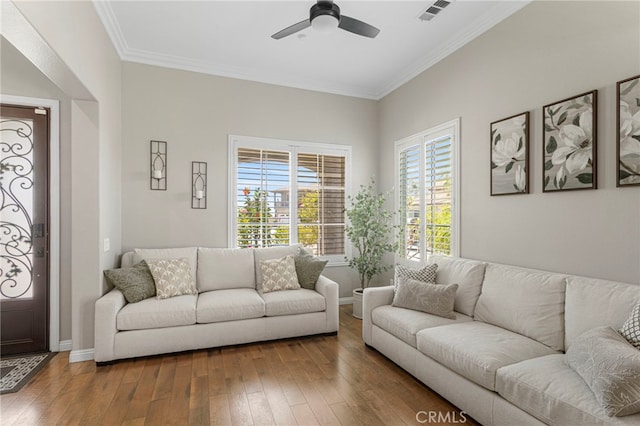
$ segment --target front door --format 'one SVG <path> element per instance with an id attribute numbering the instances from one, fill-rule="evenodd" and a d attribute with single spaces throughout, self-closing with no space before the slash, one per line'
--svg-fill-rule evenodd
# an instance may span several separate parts
<path id="1" fill-rule="evenodd" d="M 48 185 L 49 109 L 15 106 L 1 104 L 0 109 L 0 278 L 0 355 L 47 351 L 49 346 L 48 303 L 49 294 L 48 275 L 49 268 L 48 261 Z"/>

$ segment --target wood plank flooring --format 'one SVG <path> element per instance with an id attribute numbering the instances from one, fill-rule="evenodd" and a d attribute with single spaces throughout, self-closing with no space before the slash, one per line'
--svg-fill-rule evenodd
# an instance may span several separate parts
<path id="1" fill-rule="evenodd" d="M 207 425 L 417 425 L 416 415 L 419 411 L 449 413 L 451 423 L 425 423 L 430 424 L 461 424 L 459 410 L 374 350 L 365 347 L 361 338 L 361 322 L 352 317 L 350 304 L 340 306 L 340 330 L 338 335 L 299 338 L 120 361 L 111 365 L 96 367 L 94 361 L 68 364 L 68 353 L 61 353 L 54 357 L 32 381 L 17 393 L 0 396 L 0 421 L 1 425 Z M 466 424 L 476 424 L 468 416 Z"/>

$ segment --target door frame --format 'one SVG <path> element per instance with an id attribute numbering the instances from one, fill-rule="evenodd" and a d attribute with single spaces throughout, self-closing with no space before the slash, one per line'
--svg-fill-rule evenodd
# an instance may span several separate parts
<path id="1" fill-rule="evenodd" d="M 58 100 L 0 94 L 0 103 L 34 107 L 44 107 L 50 109 L 49 156 L 49 280 L 49 351 L 54 352 L 60 351 L 60 139 L 60 108 Z"/>

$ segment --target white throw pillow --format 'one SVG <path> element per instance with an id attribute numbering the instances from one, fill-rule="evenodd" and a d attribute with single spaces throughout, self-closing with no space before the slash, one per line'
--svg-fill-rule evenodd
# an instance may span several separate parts
<path id="1" fill-rule="evenodd" d="M 262 292 L 266 293 L 275 291 L 301 289 L 299 285 L 293 256 L 290 255 L 283 258 L 266 260 L 262 261 L 260 265 L 263 278 L 262 287 Z"/>
<path id="2" fill-rule="evenodd" d="M 255 270 L 256 278 L 256 288 L 261 291 L 263 278 L 260 265 L 262 261 L 272 259 L 280 259 L 288 255 L 296 256 L 301 251 L 301 244 L 295 244 L 290 246 L 277 246 L 262 248 L 258 248 L 254 249 Z"/>
<path id="3" fill-rule="evenodd" d="M 622 336 L 631 344 L 638 349 L 640 349 L 640 303 L 638 303 L 632 311 L 631 315 L 619 331 Z"/>
<path id="4" fill-rule="evenodd" d="M 147 260 L 148 267 L 154 279 L 156 287 L 156 295 L 158 299 L 164 299 L 176 296 L 185 295 L 197 295 L 198 293 L 194 282 L 191 277 L 191 269 L 187 257 L 180 259 L 167 259 Z"/>

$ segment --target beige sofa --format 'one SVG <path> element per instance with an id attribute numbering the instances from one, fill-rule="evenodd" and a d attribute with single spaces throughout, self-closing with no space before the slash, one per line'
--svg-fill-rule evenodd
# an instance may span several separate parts
<path id="1" fill-rule="evenodd" d="M 438 264 L 436 280 L 438 284 L 459 283 L 454 306 L 456 319 L 447 319 L 425 313 L 392 306 L 394 291 L 392 286 L 366 289 L 363 298 L 363 338 L 365 343 L 380 352 L 484 425 L 591 425 L 595 424 L 640 425 L 640 414 L 623 417 L 608 417 L 583 379 L 567 365 L 564 353 L 583 332 L 601 326 L 621 327 L 640 298 L 640 286 L 558 274 L 472 260 L 434 256 L 429 260 Z"/>
<path id="2" fill-rule="evenodd" d="M 321 274 L 314 289 L 301 289 L 263 293 L 256 289 L 261 287 L 260 261 L 297 254 L 301 246 L 292 246 L 255 249 L 190 248 L 137 250 L 123 254 L 121 267 L 128 267 L 143 259 L 174 258 L 188 258 L 193 278 L 199 291 L 199 295 L 184 295 L 161 300 L 154 297 L 135 303 L 127 303 L 122 293 L 115 288 L 95 302 L 95 361 L 99 363 L 127 358 L 309 335 L 335 333 L 338 329 L 338 284 Z"/>

